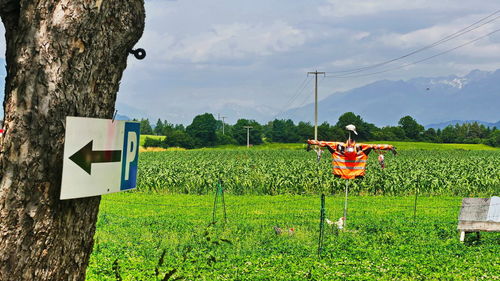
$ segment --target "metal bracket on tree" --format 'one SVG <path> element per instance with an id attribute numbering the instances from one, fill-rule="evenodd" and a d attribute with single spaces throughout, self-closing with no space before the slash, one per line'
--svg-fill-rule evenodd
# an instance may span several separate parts
<path id="1" fill-rule="evenodd" d="M 136 59 L 141 60 L 145 58 L 146 56 L 146 52 L 145 50 L 141 48 L 138 48 L 134 50 L 133 49 L 129 50 L 129 54 L 130 53 L 134 55 Z"/>

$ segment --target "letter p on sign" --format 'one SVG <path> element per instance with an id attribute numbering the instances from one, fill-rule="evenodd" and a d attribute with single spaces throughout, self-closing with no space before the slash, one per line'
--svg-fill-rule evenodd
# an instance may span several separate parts
<path id="1" fill-rule="evenodd" d="M 140 127 L 139 123 L 126 122 L 125 124 L 124 145 L 122 153 L 122 171 L 121 190 L 125 190 L 135 188 L 137 175 L 139 143 Z"/>
<path id="2" fill-rule="evenodd" d="M 137 147 L 138 145 L 137 140 L 137 136 L 136 132 L 132 131 L 131 131 L 129 132 L 128 133 L 126 150 L 127 148 L 127 157 L 123 159 L 125 159 L 127 163 L 125 163 L 125 172 L 124 177 L 125 180 L 129 180 L 130 170 L 130 164 L 136 159 L 137 155 Z"/>

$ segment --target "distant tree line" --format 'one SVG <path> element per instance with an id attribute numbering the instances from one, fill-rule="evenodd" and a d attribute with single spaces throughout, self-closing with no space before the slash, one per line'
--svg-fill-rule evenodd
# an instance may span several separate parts
<path id="1" fill-rule="evenodd" d="M 153 129 L 148 119 L 141 119 L 141 135 L 151 135 L 166 136 L 162 139 L 146 138 L 144 147 L 182 147 L 187 149 L 220 145 L 245 145 L 247 140 L 247 132 L 244 126 L 251 126 L 249 137 L 251 145 L 255 145 L 267 142 L 295 143 L 314 138 L 314 126 L 308 122 L 300 122 L 296 124 L 291 120 L 280 120 L 276 119 L 263 125 L 253 120 L 239 119 L 234 125 L 224 124 L 224 133 L 222 121 L 216 120 L 212 114 L 206 113 L 195 117 L 190 125 L 174 124 L 158 119 Z M 332 125 L 326 122 L 318 125 L 318 139 L 344 141 L 347 137 L 347 132 L 344 127 L 349 124 L 355 124 L 357 132 L 356 140 L 363 141 L 381 140 L 386 141 L 421 141 L 439 143 L 465 143 L 476 144 L 481 143 L 493 146 L 500 147 L 500 130 L 475 123 L 470 123 L 451 125 L 441 130 L 432 128 L 426 129 L 410 116 L 405 116 L 400 119 L 397 126 L 387 126 L 379 128 L 373 124 L 365 122 L 360 116 L 348 111 L 340 116 L 336 124 Z"/>

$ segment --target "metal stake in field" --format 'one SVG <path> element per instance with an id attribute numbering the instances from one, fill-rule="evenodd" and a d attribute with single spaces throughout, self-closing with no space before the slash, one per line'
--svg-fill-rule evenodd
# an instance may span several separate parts
<path id="1" fill-rule="evenodd" d="M 243 127 L 247 129 L 247 148 L 251 147 L 250 146 L 249 137 L 249 130 L 254 127 L 250 126 L 245 126 Z"/>
<path id="2" fill-rule="evenodd" d="M 416 222 L 417 208 L 417 203 L 419 190 L 420 180 L 420 175 L 418 175 L 417 178 L 415 186 L 415 193 L 414 206 L 414 210 L 413 217 L 414 223 Z"/>
<path id="3" fill-rule="evenodd" d="M 326 215 L 325 206 L 325 196 L 323 193 L 321 196 L 320 219 L 320 227 L 318 245 L 318 255 L 321 259 L 322 248 L 323 250 L 324 231 L 324 227 Z"/>
<path id="4" fill-rule="evenodd" d="M 348 200 L 348 186 L 349 180 L 346 180 L 345 190 L 345 194 L 344 211 L 343 215 L 344 219 L 344 228 L 346 227 L 347 217 Z"/>
<path id="5" fill-rule="evenodd" d="M 216 223 L 216 212 L 218 200 L 219 197 L 221 197 L 222 204 L 223 208 L 224 222 L 227 223 L 226 204 L 225 205 L 224 190 L 222 184 L 222 180 L 219 179 L 216 185 L 216 186 L 213 211 L 213 218 L 212 222 L 213 224 Z"/>
<path id="6" fill-rule="evenodd" d="M 416 222 L 417 205 L 418 195 L 418 187 L 415 192 L 414 208 L 414 215 L 413 213 L 414 222 Z"/>

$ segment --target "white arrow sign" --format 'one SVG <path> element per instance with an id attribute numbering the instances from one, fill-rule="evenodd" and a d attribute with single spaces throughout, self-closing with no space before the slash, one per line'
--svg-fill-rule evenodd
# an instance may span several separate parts
<path id="1" fill-rule="evenodd" d="M 136 185 L 140 130 L 140 124 L 136 122 L 89 118 L 73 117 L 66 117 L 66 132 L 64 150 L 63 170 L 60 199 L 69 199 L 93 196 L 133 189 Z"/>

